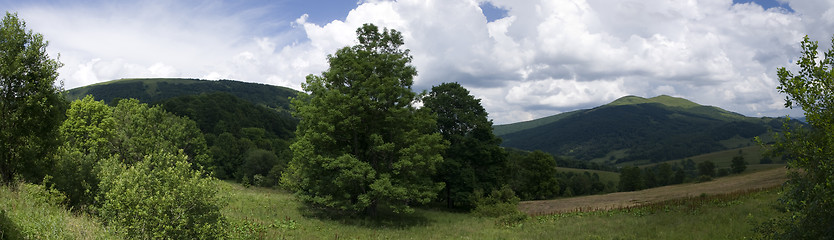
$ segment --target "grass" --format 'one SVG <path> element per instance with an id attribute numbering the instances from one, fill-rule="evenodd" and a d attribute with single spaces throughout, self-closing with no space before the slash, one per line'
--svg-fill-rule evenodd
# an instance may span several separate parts
<path id="1" fill-rule="evenodd" d="M 13 186 L 0 186 L 0 239 L 119 239 L 112 233 L 107 231 L 94 217 L 81 213 L 73 213 L 59 204 L 62 200 L 62 196 L 39 185 L 18 183 Z"/>
<path id="2" fill-rule="evenodd" d="M 234 236 L 252 239 L 738 239 L 752 235 L 751 229 L 759 222 L 783 214 L 773 207 L 778 195 L 776 190 L 736 194 L 729 197 L 711 196 L 685 199 L 657 205 L 603 211 L 567 213 L 534 217 L 522 223 L 510 226 L 499 224 L 497 219 L 476 217 L 470 214 L 429 209 L 417 209 L 414 214 L 407 216 L 382 215 L 377 221 L 362 217 L 317 215 L 304 208 L 291 194 L 277 190 L 258 188 L 244 188 L 237 184 L 227 182 L 222 185 L 230 197 L 234 197 L 223 211 L 232 224 L 238 226 L 250 226 L 251 232 Z"/>
<path id="3" fill-rule="evenodd" d="M 229 239 L 739 239 L 754 234 L 750 231 L 757 223 L 782 214 L 774 205 L 779 191 L 771 190 L 731 195 L 708 195 L 644 206 L 602 211 L 565 213 L 533 217 L 521 223 L 509 225 L 501 224 L 498 219 L 477 217 L 472 214 L 420 208 L 410 215 L 398 216 L 383 214 L 376 219 L 353 216 L 339 216 L 319 214 L 306 208 L 289 193 L 278 190 L 252 187 L 247 189 L 236 183 L 222 182 L 222 195 L 227 198 L 228 203 L 222 210 L 228 221 Z M 0 187 L 0 227 L 2 238 L 57 239 L 116 239 L 91 216 L 79 215 L 66 210 L 29 184 L 28 189 L 13 191 L 8 187 Z"/>

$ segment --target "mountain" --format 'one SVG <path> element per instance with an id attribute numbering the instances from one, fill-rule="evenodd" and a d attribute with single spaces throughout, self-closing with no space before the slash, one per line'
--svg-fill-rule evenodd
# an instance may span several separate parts
<path id="1" fill-rule="evenodd" d="M 781 129 L 783 119 L 749 117 L 712 106 L 704 106 L 684 99 L 664 95 L 648 99 L 634 96 L 623 97 L 608 104 L 591 109 L 578 110 L 525 122 L 495 126 L 495 133 L 504 140 L 501 146 L 529 150 L 541 150 L 560 156 L 566 156 L 581 160 L 609 163 L 618 163 L 638 161 L 656 162 L 683 158 L 705 153 L 735 148 L 752 144 L 751 138 L 768 133 L 769 129 L 777 131 Z"/>
<path id="2" fill-rule="evenodd" d="M 288 110 L 289 106 L 288 98 L 296 96 L 298 92 L 289 88 L 269 85 L 228 80 L 220 80 L 216 81 L 192 79 L 152 78 L 145 78 L 141 79 L 120 79 L 72 89 L 65 91 L 69 100 L 79 99 L 89 94 L 94 96 L 98 100 L 103 100 L 109 104 L 115 99 L 134 98 L 146 103 L 155 103 L 167 99 L 180 96 L 219 92 L 227 93 L 257 105 L 262 105 L 270 108 Z"/>

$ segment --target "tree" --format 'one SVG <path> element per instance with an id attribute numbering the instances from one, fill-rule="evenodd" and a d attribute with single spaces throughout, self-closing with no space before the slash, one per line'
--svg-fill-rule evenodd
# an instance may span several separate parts
<path id="1" fill-rule="evenodd" d="M 716 175 L 715 168 L 715 164 L 711 161 L 708 160 L 697 164 L 699 175 L 702 176 L 714 177 Z"/>
<path id="2" fill-rule="evenodd" d="M 309 75 L 302 87 L 307 93 L 301 93 L 291 101 L 299 122 L 296 132 L 297 139 L 291 146 L 293 157 L 287 173 L 283 175 L 282 183 L 296 191 L 298 197 L 309 204 L 353 212 L 364 212 L 369 215 L 375 215 L 378 205 L 386 205 L 396 212 L 411 212 L 410 204 L 426 203 L 436 197 L 437 192 L 443 188 L 443 184 L 434 182 L 431 177 L 443 159 L 441 155 L 447 144 L 436 130 L 436 119 L 428 109 L 415 107 L 414 103 L 418 98 L 411 88 L 417 70 L 410 65 L 411 57 L 408 50 L 401 50 L 403 39 L 400 32 L 386 29 L 381 32 L 373 24 L 366 24 L 357 30 L 359 44 L 351 47 L 344 47 L 328 57 L 330 68 L 319 76 Z"/>
<path id="3" fill-rule="evenodd" d="M 743 156 L 736 156 L 732 158 L 731 168 L 731 172 L 736 174 L 741 173 L 745 171 L 747 167 L 747 162 L 745 161 Z"/>
<path id="4" fill-rule="evenodd" d="M 789 216 L 773 220 L 770 224 L 760 229 L 767 237 L 777 239 L 831 239 L 834 234 L 834 163 L 834 101 L 834 48 L 827 50 L 822 57 L 818 56 L 818 42 L 812 41 L 806 35 L 801 44 L 802 50 L 800 58 L 796 63 L 800 69 L 796 75 L 783 67 L 778 69 L 777 73 L 780 83 L 778 91 L 787 95 L 785 106 L 789 108 L 800 107 L 804 112 L 809 128 L 792 126 L 786 121 L 785 130 L 770 149 L 772 154 L 787 160 L 787 167 L 791 170 L 785 192 L 781 200 L 787 209 Z"/>
<path id="5" fill-rule="evenodd" d="M 534 152 L 521 156 L 516 155 L 510 162 L 510 166 L 512 174 L 512 184 L 515 191 L 522 200 L 535 200 L 552 198 L 559 194 L 560 188 L 558 180 L 556 176 L 556 164 L 552 155 L 541 151 L 534 151 Z"/>
<path id="6" fill-rule="evenodd" d="M 97 171 L 99 159 L 109 158 L 113 151 L 112 141 L 116 132 L 116 127 L 111 108 L 102 101 L 96 101 L 89 95 L 80 100 L 73 101 L 66 113 L 66 119 L 59 127 L 60 138 L 63 143 L 59 149 L 53 174 L 55 176 L 54 183 L 55 187 L 67 195 L 69 205 L 75 207 L 92 204 L 98 192 L 99 179 Z"/>
<path id="7" fill-rule="evenodd" d="M 63 116 L 66 103 L 60 93 L 62 88 L 54 84 L 58 76 L 57 69 L 63 65 L 47 55 L 46 48 L 48 44 L 41 34 L 26 31 L 26 25 L 17 15 L 7 12 L 0 28 L 0 85 L 0 182 L 9 183 L 17 173 L 30 181 L 40 181 L 51 166 L 51 156 L 60 144 L 57 138 L 57 131 Z"/>
<path id="8" fill-rule="evenodd" d="M 636 166 L 627 166 L 622 168 L 620 172 L 620 176 L 619 187 L 620 191 L 633 191 L 640 190 L 644 188 L 643 180 L 641 172 L 642 172 L 640 168 Z"/>
<path id="9" fill-rule="evenodd" d="M 446 202 L 448 207 L 470 209 L 475 207 L 475 199 L 472 195 L 476 189 L 480 189 L 484 192 L 491 192 L 500 187 L 506 176 L 504 170 L 506 166 L 506 155 L 499 145 L 502 140 L 493 134 L 492 121 L 487 118 L 487 113 L 478 99 L 471 95 L 468 90 L 457 83 L 444 83 L 433 87 L 427 96 L 423 98 L 424 105 L 437 115 L 437 129 L 444 139 L 450 143 L 449 147 L 443 154 L 444 161 L 437 170 L 436 180 L 445 183 L 445 188 L 440 199 Z"/>

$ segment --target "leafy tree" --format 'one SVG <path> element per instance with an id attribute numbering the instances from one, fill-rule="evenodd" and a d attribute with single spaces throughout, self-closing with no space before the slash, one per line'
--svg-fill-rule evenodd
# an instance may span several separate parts
<path id="1" fill-rule="evenodd" d="M 75 207 L 92 204 L 98 190 L 99 181 L 97 171 L 99 160 L 110 156 L 113 152 L 113 146 L 111 142 L 114 138 L 116 131 L 115 121 L 112 115 L 112 109 L 102 101 L 95 101 L 91 95 L 79 100 L 73 101 L 66 113 L 66 119 L 59 127 L 60 136 L 63 143 L 56 156 L 55 175 L 54 183 L 56 188 L 65 193 L 69 201 L 69 205 Z"/>
<path id="2" fill-rule="evenodd" d="M 265 176 L 269 174 L 271 169 L 277 164 L 279 163 L 279 159 L 273 152 L 261 149 L 255 148 L 246 153 L 243 169 L 245 176 L 254 181 L 254 176 L 256 175 Z"/>
<path id="3" fill-rule="evenodd" d="M 143 160 L 131 166 L 123 165 L 112 157 L 103 163 L 102 181 L 103 203 L 99 211 L 105 222 L 123 232 L 128 237 L 134 239 L 216 239 L 223 238 L 223 226 L 224 219 L 220 212 L 221 202 L 217 195 L 218 187 L 214 179 L 203 177 L 206 173 L 193 169 L 186 155 L 181 152 L 173 153 L 160 150 L 147 155 Z"/>
<path id="4" fill-rule="evenodd" d="M 560 191 L 559 181 L 556 177 L 556 165 L 553 156 L 547 153 L 540 151 L 535 151 L 526 155 L 514 157 L 510 162 L 513 189 L 520 196 L 522 200 L 527 200 L 546 199 L 554 197 L 558 195 Z"/>
<path id="5" fill-rule="evenodd" d="M 686 177 L 686 173 L 685 172 L 683 169 L 677 169 L 672 177 L 670 181 L 671 181 L 670 184 L 679 184 L 683 183 Z"/>
<path id="6" fill-rule="evenodd" d="M 644 188 L 643 180 L 641 176 L 641 169 L 636 166 L 627 166 L 622 168 L 620 172 L 620 176 L 619 187 L 620 191 L 633 191 L 640 190 Z"/>
<path id="7" fill-rule="evenodd" d="M 789 168 L 795 170 L 789 172 L 790 178 L 781 202 L 785 204 L 789 216 L 774 220 L 759 230 L 767 237 L 777 239 L 831 239 L 834 234 L 834 163 L 834 102 L 834 48 L 825 51 L 823 56 L 818 56 L 818 42 L 812 41 L 806 36 L 801 44 L 802 48 L 801 56 L 797 63 L 799 71 L 796 75 L 783 67 L 778 69 L 777 73 L 780 83 L 778 87 L 779 92 L 787 94 L 785 106 L 791 108 L 800 107 L 804 112 L 809 128 L 791 127 L 786 123 L 787 130 L 783 132 L 771 149 L 773 154 L 783 156 Z"/>
<path id="8" fill-rule="evenodd" d="M 51 166 L 51 157 L 59 145 L 57 130 L 63 117 L 63 113 L 66 103 L 60 93 L 62 89 L 54 84 L 58 76 L 57 70 L 62 64 L 48 56 L 46 49 L 48 43 L 41 34 L 26 31 L 26 23 L 15 14 L 7 12 L 0 28 L 0 89 L 0 182 L 9 183 L 16 174 L 20 174 L 29 181 L 40 181 Z"/>
<path id="9" fill-rule="evenodd" d="M 425 108 L 416 108 L 413 104 L 418 98 L 411 88 L 417 70 L 410 65 L 411 57 L 408 50 L 401 50 L 403 39 L 401 33 L 395 30 L 379 30 L 375 25 L 367 24 L 357 30 L 359 44 L 352 47 L 345 47 L 327 57 L 331 67 L 320 76 L 309 75 L 302 87 L 307 93 L 301 93 L 292 102 L 296 117 L 300 119 L 296 133 L 297 139 L 291 146 L 293 157 L 288 170 L 281 180 L 288 186 L 295 190 L 300 199 L 313 205 L 354 212 L 364 211 L 367 215 L 375 215 L 378 205 L 386 205 L 396 212 L 412 212 L 410 205 L 414 203 L 426 203 L 436 197 L 437 192 L 443 188 L 443 184 L 434 182 L 431 178 L 437 165 L 443 161 L 441 154 L 447 145 L 439 133 L 435 133 L 436 123 L 434 115 Z"/>
<path id="10" fill-rule="evenodd" d="M 741 173 L 745 171 L 747 167 L 747 162 L 745 161 L 743 156 L 736 156 L 732 158 L 731 168 L 731 172 L 736 174 Z"/>
<path id="11" fill-rule="evenodd" d="M 706 176 L 713 177 L 716 175 L 715 168 L 715 164 L 711 161 L 708 160 L 697 164 L 699 176 Z"/>
<path id="12" fill-rule="evenodd" d="M 506 155 L 499 145 L 501 140 L 493 134 L 492 121 L 487 118 L 487 113 L 481 104 L 480 100 L 469 94 L 469 91 L 457 83 L 444 83 L 433 87 L 430 93 L 423 98 L 424 106 L 432 110 L 437 116 L 437 124 L 438 132 L 450 143 L 449 147 L 443 154 L 444 161 L 439 167 L 435 180 L 445 183 L 445 189 L 439 198 L 446 202 L 447 206 L 468 209 L 475 207 L 473 193 L 476 188 L 488 192 L 497 189 L 505 178 Z"/>
<path id="13" fill-rule="evenodd" d="M 158 151 L 162 149 L 168 152 L 175 152 L 183 150 L 189 161 L 193 163 L 194 168 L 204 167 L 211 171 L 210 166 L 212 166 L 211 159 L 208 154 L 205 138 L 194 122 L 187 118 L 179 117 L 164 110 L 158 106 L 151 107 L 134 99 L 125 99 L 118 102 L 117 106 L 113 110 L 113 116 L 118 130 L 112 141 L 114 146 L 114 152 L 118 153 L 121 161 L 128 164 L 132 164 L 141 161 L 147 155 Z"/>
<path id="14" fill-rule="evenodd" d="M 656 180 L 658 185 L 661 186 L 672 184 L 673 172 L 672 166 L 668 163 L 664 162 L 656 166 Z"/>

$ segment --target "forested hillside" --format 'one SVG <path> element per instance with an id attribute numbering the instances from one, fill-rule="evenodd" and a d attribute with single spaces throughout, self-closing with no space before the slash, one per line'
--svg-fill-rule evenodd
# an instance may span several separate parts
<path id="1" fill-rule="evenodd" d="M 83 98 L 86 94 L 92 95 L 98 100 L 103 100 L 110 105 L 113 99 L 135 98 L 144 103 L 152 103 L 175 97 L 187 95 L 194 95 L 203 93 L 224 92 L 258 105 L 264 105 L 268 107 L 285 110 L 289 109 L 289 97 L 294 97 L 298 92 L 288 88 L 270 85 L 227 80 L 221 80 L 215 81 L 192 79 L 148 78 L 141 79 L 122 79 L 71 89 L 66 92 L 69 101 Z"/>
<path id="2" fill-rule="evenodd" d="M 502 133 L 503 146 L 529 150 L 542 150 L 555 155 L 567 156 L 582 160 L 602 159 L 601 162 L 618 163 L 645 160 L 656 162 L 683 158 L 705 153 L 745 146 L 753 143 L 751 138 L 767 133 L 769 129 L 777 131 L 781 129 L 783 120 L 772 118 L 751 118 L 715 107 L 699 105 L 685 99 L 663 96 L 648 99 L 631 96 L 627 96 L 606 105 L 591 109 L 571 112 L 527 122 L 497 126 L 495 132 Z"/>
<path id="3" fill-rule="evenodd" d="M 72 100 L 88 95 L 113 105 L 119 100 L 133 98 L 145 103 L 159 106 L 166 111 L 193 120 L 204 136 L 213 160 L 212 169 L 216 177 L 223 179 L 230 179 L 262 186 L 272 186 L 277 183 L 281 173 L 290 157 L 288 150 L 289 143 L 293 139 L 297 121 L 289 111 L 289 98 L 295 96 L 297 92 L 287 88 L 269 85 L 226 80 L 214 81 L 191 79 L 123 79 L 67 90 L 67 97 Z"/>

